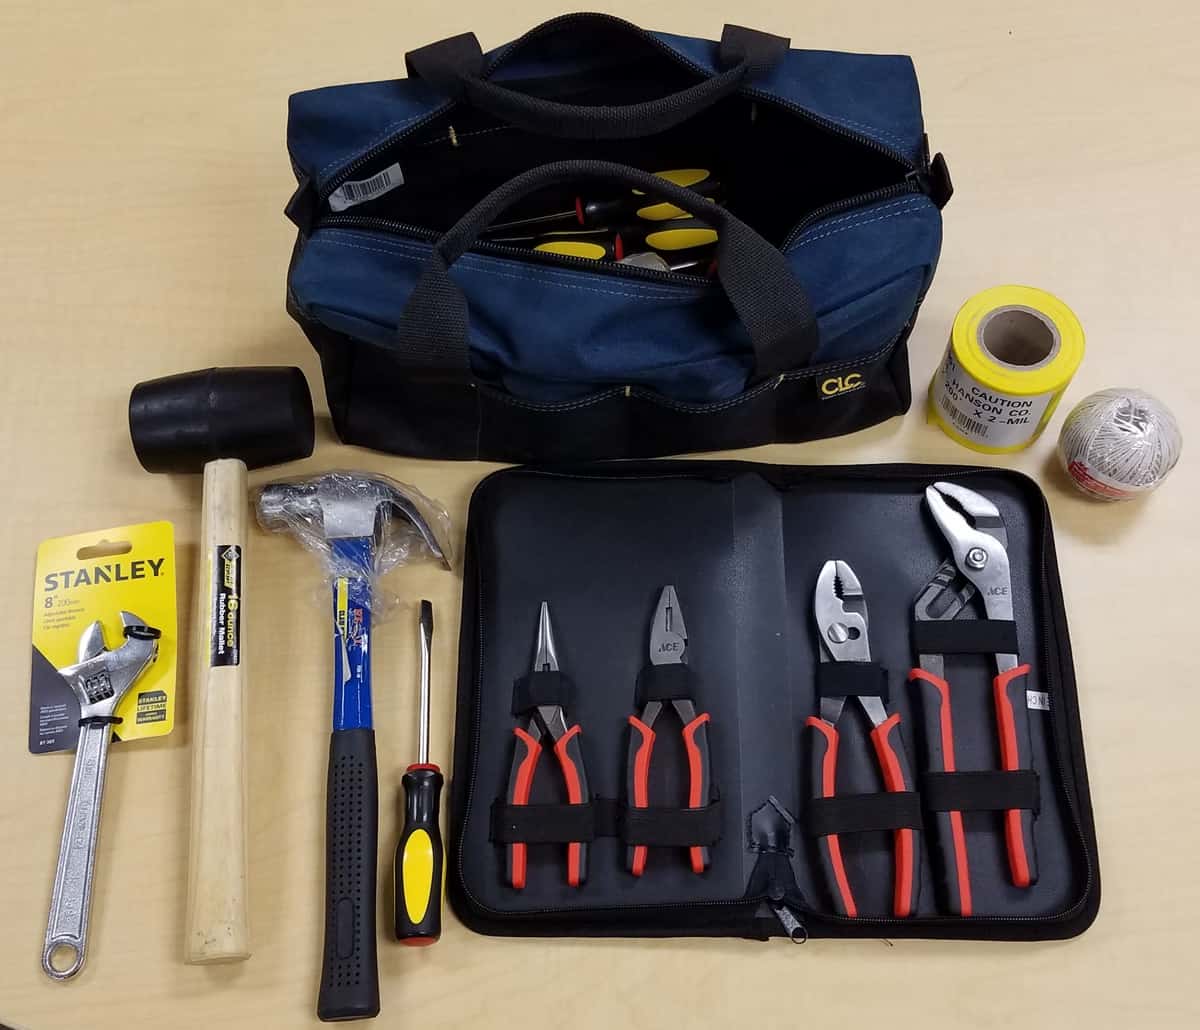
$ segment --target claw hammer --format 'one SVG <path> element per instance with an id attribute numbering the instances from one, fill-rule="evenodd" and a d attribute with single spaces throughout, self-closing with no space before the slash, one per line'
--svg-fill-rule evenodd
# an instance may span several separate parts
<path id="1" fill-rule="evenodd" d="M 372 582 L 376 550 L 387 518 L 396 514 L 414 524 L 433 556 L 449 566 L 444 550 L 411 498 L 390 479 L 358 473 L 330 473 L 299 482 L 270 483 L 262 489 L 257 502 L 258 522 L 266 530 L 294 530 L 301 525 L 325 544 L 333 578 L 333 727 L 330 739 L 326 804 L 326 889 L 323 961 L 316 1013 L 324 1021 L 372 1018 L 380 1012 L 376 928 L 378 780 L 371 691 L 370 638 L 372 615 Z"/>

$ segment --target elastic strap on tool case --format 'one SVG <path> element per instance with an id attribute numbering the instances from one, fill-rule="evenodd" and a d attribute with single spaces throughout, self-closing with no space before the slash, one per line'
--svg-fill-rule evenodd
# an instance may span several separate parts
<path id="1" fill-rule="evenodd" d="M 1040 784 L 1037 772 L 1031 769 L 1009 770 L 998 769 L 945 772 L 925 772 L 919 775 L 922 806 L 928 812 L 988 812 L 1024 809 L 1040 814 Z M 1015 654 L 1020 651 L 1015 621 L 992 619 L 964 619 L 960 620 L 914 620 L 911 625 L 914 650 L 919 654 L 968 655 Z"/>

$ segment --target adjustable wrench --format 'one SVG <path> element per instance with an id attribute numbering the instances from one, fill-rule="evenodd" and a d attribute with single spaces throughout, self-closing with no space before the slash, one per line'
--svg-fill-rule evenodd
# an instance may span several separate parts
<path id="1" fill-rule="evenodd" d="M 77 663 L 58 670 L 80 702 L 80 729 L 42 957 L 43 970 L 54 980 L 67 980 L 77 974 L 84 964 L 94 868 L 107 756 L 113 724 L 120 721 L 113 713 L 124 695 L 157 657 L 160 631 L 148 626 L 135 614 L 123 610 L 120 614 L 125 640 L 115 651 L 107 648 L 102 624 L 96 620 L 81 634 Z"/>

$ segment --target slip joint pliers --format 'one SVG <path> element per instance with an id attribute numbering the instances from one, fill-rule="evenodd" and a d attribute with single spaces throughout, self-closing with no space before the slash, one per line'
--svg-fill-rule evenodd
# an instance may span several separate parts
<path id="1" fill-rule="evenodd" d="M 860 582 L 849 564 L 840 560 L 826 560 L 818 576 L 814 597 L 814 614 L 818 632 L 821 662 L 871 663 L 867 606 Z M 888 714 L 882 696 L 854 695 L 871 723 L 870 738 L 887 793 L 913 792 L 914 783 L 900 730 L 899 713 Z M 815 797 L 836 798 L 840 735 L 836 725 L 845 708 L 847 696 L 822 696 L 819 701 L 819 716 L 809 716 L 805 724 L 813 730 L 812 780 Z M 920 884 L 919 839 L 913 827 L 900 827 L 893 830 L 894 872 L 893 912 L 898 917 L 908 917 L 916 910 Z M 847 873 L 839 835 L 835 833 L 817 837 L 822 867 L 839 915 L 857 919 L 859 911 Z"/>

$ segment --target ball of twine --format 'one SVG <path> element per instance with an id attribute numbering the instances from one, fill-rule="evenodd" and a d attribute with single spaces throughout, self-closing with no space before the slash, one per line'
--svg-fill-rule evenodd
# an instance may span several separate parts
<path id="1" fill-rule="evenodd" d="M 1065 470 L 1077 486 L 1091 496 L 1109 500 L 1123 500 L 1151 490 L 1158 486 L 1180 459 L 1182 436 L 1178 423 L 1168 408 L 1150 394 L 1138 389 L 1118 388 L 1099 391 L 1082 400 L 1069 414 L 1061 431 L 1058 448 Z"/>

